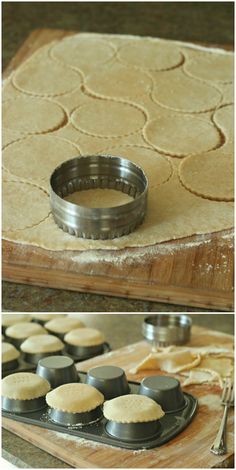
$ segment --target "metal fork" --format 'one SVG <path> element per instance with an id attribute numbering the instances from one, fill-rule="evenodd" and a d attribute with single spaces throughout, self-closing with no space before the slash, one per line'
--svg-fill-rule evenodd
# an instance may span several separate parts
<path id="1" fill-rule="evenodd" d="M 227 419 L 229 408 L 233 406 L 234 400 L 234 387 L 232 382 L 230 378 L 225 378 L 221 399 L 221 403 L 224 407 L 224 411 L 219 430 L 210 451 L 216 455 L 222 455 L 227 453 L 226 433 Z"/>

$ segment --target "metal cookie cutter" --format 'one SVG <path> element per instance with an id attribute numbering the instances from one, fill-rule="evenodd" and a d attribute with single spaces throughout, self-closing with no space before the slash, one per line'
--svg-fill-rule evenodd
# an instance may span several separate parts
<path id="1" fill-rule="evenodd" d="M 120 157 L 116 157 L 109 155 L 90 155 L 92 156 L 77 157 L 63 163 L 55 169 L 50 178 L 50 200 L 53 217 L 58 226 L 67 232 L 78 237 L 97 239 L 110 239 L 126 235 L 133 231 L 136 227 L 142 223 L 145 216 L 147 203 L 148 183 L 147 179 L 142 169 L 130 161 Z M 93 188 L 104 188 L 115 189 L 127 194 L 134 198 L 131 202 L 116 207 L 100 208 L 88 208 L 69 202 L 63 198 L 77 191 Z"/>
<path id="2" fill-rule="evenodd" d="M 153 347 L 158 346 L 163 347 L 171 345 L 182 345 L 187 343 L 190 339 L 192 321 L 190 317 L 186 315 L 178 314 L 158 314 L 146 317 L 142 325 L 142 332 L 144 336 L 147 340 L 153 344 Z"/>

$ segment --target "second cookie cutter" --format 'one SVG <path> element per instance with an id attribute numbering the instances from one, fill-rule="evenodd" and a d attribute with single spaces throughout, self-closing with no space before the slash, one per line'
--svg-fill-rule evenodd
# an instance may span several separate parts
<path id="1" fill-rule="evenodd" d="M 146 212 L 148 188 L 148 181 L 146 175 L 140 167 L 128 160 L 120 157 L 115 157 L 111 155 L 88 155 L 90 156 L 76 157 L 63 163 L 55 169 L 50 178 L 50 200 L 53 217 L 58 226 L 70 234 L 79 237 L 97 239 L 110 239 L 127 235 L 143 222 Z M 93 188 L 106 188 L 118 190 L 129 195 L 134 198 L 131 202 L 118 206 L 105 208 L 88 208 L 69 202 L 63 198 L 77 191 Z"/>

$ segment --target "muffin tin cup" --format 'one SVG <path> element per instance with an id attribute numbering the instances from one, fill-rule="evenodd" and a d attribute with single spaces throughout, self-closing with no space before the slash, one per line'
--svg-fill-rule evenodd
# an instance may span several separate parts
<path id="1" fill-rule="evenodd" d="M 14 370 L 18 368 L 19 364 L 19 363 L 18 359 L 16 359 L 3 363 L 2 364 L 2 372 L 6 372 Z"/>
<path id="2" fill-rule="evenodd" d="M 107 400 L 119 396 L 129 394 L 130 390 L 126 376 L 124 370 L 118 367 L 114 366 L 102 366 L 93 368 L 88 371 L 86 379 L 86 383 L 93 386 L 101 392 Z"/>
<path id="3" fill-rule="evenodd" d="M 62 355 L 62 351 L 60 350 L 58 351 L 50 352 L 34 353 L 22 352 L 22 356 L 24 361 L 31 364 L 37 365 L 40 360 L 46 357 L 58 355 Z"/>
<path id="4" fill-rule="evenodd" d="M 155 421 L 144 422 L 132 423 L 119 423 L 112 421 L 108 421 L 105 427 L 108 434 L 122 441 L 142 441 L 146 439 L 150 439 L 154 436 L 157 436 L 161 431 L 161 425 L 159 421 L 155 420 Z"/>
<path id="5" fill-rule="evenodd" d="M 74 413 L 66 412 L 59 410 L 57 410 L 52 408 L 51 407 L 49 412 L 50 420 L 63 426 L 70 426 L 79 427 L 94 423 L 95 422 L 99 421 L 103 416 L 102 410 L 100 406 L 90 411 L 81 413 Z"/>
<path id="6" fill-rule="evenodd" d="M 154 400 L 159 404 L 166 413 L 170 413 L 179 411 L 183 409 L 186 405 L 185 399 L 180 384 L 178 380 L 172 377 L 166 376 L 159 375 L 155 376 L 150 376 L 143 379 L 140 385 L 139 394 L 145 395 Z"/>
<path id="7" fill-rule="evenodd" d="M 80 358 L 80 359 L 90 357 L 101 354 L 105 351 L 104 350 L 105 343 L 93 346 L 77 346 L 66 343 L 65 344 L 65 351 L 72 356 Z"/>
<path id="8" fill-rule="evenodd" d="M 13 413 L 29 413 L 44 409 L 47 406 L 46 401 L 44 396 L 33 399 L 26 400 L 12 399 L 6 397 L 2 397 L 2 410 Z"/>
<path id="9" fill-rule="evenodd" d="M 41 359 L 38 363 L 36 373 L 40 376 L 45 379 L 50 383 L 52 388 L 55 388 L 61 385 L 68 383 L 73 383 L 79 381 L 79 377 L 78 372 L 75 366 L 73 359 L 67 356 L 59 355 L 54 355 Z"/>

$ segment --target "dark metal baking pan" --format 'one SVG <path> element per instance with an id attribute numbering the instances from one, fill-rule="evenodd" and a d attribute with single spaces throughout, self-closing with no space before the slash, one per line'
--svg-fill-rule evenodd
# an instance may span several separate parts
<path id="1" fill-rule="evenodd" d="M 81 426 L 65 426 L 52 422 L 50 415 L 52 409 L 48 408 L 40 411 L 29 413 L 16 414 L 3 411 L 2 415 L 11 419 L 68 434 L 109 445 L 133 450 L 154 448 L 162 445 L 174 438 L 187 427 L 195 415 L 197 408 L 197 399 L 191 395 L 184 392 L 185 406 L 182 410 L 175 412 L 166 414 L 159 420 L 156 432 L 150 437 L 144 437 L 141 441 L 139 432 L 138 439 L 135 435 L 130 440 L 130 435 L 128 431 L 128 437 L 124 436 L 124 439 L 115 437 L 109 434 L 110 430 L 107 427 L 109 422 L 103 416 L 101 420 L 96 422 Z M 140 383 L 129 381 L 130 393 L 134 393 L 138 394 L 140 390 Z M 86 373 L 80 372 L 79 377 L 81 382 L 86 382 Z M 130 426 L 130 434 L 134 430 L 133 426 Z M 144 433 L 145 436 L 146 427 Z"/>

